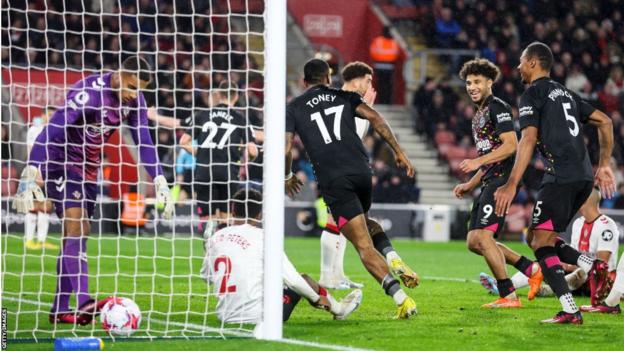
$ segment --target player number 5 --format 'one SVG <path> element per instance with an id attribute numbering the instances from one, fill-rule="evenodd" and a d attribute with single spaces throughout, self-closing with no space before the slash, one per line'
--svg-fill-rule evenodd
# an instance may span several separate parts
<path id="1" fill-rule="evenodd" d="M 570 115 L 567 111 L 571 109 L 571 104 L 569 103 L 562 103 L 562 105 L 566 118 L 567 121 L 572 122 L 573 128 L 569 129 L 571 135 L 575 137 L 579 134 L 579 127 L 575 117 Z"/>
<path id="2" fill-rule="evenodd" d="M 324 110 L 325 115 L 335 114 L 333 127 L 333 131 L 334 135 L 337 140 L 341 140 L 341 119 L 344 105 L 339 105 L 328 108 Z M 311 115 L 311 120 L 317 123 L 318 127 L 326 145 L 332 142 L 331 137 L 320 112 L 316 112 Z"/>

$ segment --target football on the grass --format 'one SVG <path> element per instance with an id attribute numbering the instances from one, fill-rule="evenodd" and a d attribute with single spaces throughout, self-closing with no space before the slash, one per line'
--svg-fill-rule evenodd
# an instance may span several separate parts
<path id="1" fill-rule="evenodd" d="M 139 327 L 141 319 L 141 313 L 139 308 L 135 302 L 129 298 L 115 297 L 104 305 L 100 312 L 100 317 L 103 329 L 112 334 L 123 336 L 128 336 L 135 332 Z"/>

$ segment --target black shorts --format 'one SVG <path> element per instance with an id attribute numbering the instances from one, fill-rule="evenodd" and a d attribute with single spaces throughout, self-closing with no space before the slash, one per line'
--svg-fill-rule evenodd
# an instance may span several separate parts
<path id="1" fill-rule="evenodd" d="M 321 187 L 321 193 L 339 229 L 349 221 L 358 215 L 367 213 L 370 208 L 372 200 L 372 174 L 358 174 L 339 177 L 331 181 L 327 187 Z"/>
<path id="2" fill-rule="evenodd" d="M 283 322 L 287 321 L 294 310 L 301 298 L 301 296 L 294 291 L 288 288 L 283 288 Z"/>
<path id="3" fill-rule="evenodd" d="M 542 184 L 539 190 L 533 212 L 531 229 L 544 230 L 556 232 L 562 232 L 566 231 L 568 225 L 580 208 L 590 195 L 593 188 L 593 181 L 578 181 L 574 182 L 561 184 L 557 183 L 546 183 Z"/>
<path id="4" fill-rule="evenodd" d="M 469 232 L 473 230 L 480 229 L 491 231 L 496 239 L 503 229 L 505 221 L 505 216 L 497 216 L 495 212 L 496 203 L 494 199 L 494 194 L 498 188 L 506 183 L 508 177 L 498 177 L 489 181 L 483 185 L 480 195 L 474 199 L 471 211 L 470 219 L 468 227 Z"/>
<path id="5" fill-rule="evenodd" d="M 229 213 L 229 202 L 239 188 L 239 184 L 236 182 L 212 182 L 201 182 L 205 184 L 194 184 L 194 188 L 196 195 L 198 209 L 200 216 L 204 216 L 215 215 L 219 211 L 222 213 Z"/>

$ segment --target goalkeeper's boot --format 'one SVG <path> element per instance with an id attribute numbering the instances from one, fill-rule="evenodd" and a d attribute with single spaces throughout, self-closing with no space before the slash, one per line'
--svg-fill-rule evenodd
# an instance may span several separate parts
<path id="1" fill-rule="evenodd" d="M 596 305 L 586 305 L 579 307 L 582 312 L 596 313 L 615 314 L 621 314 L 621 310 L 620 305 L 612 306 L 614 307 L 606 305 L 603 301 L 603 303 Z"/>
<path id="2" fill-rule="evenodd" d="M 360 289 L 356 289 L 343 298 L 340 302 L 341 308 L 341 313 L 334 315 L 334 320 L 344 320 L 360 306 L 362 299 L 362 292 Z"/>
<path id="3" fill-rule="evenodd" d="M 29 250 L 39 250 L 42 248 L 40 244 L 34 240 L 27 240 L 25 243 L 25 248 Z"/>
<path id="4" fill-rule="evenodd" d="M 59 246 L 55 244 L 45 241 L 41 242 L 38 244 L 43 248 L 47 250 L 55 250 L 59 249 Z"/>
<path id="5" fill-rule="evenodd" d="M 408 296 L 398 307 L 397 312 L 395 319 L 407 319 L 411 316 L 417 314 L 417 307 L 415 302 L 412 298 Z"/>
<path id="6" fill-rule="evenodd" d="M 399 258 L 390 260 L 390 268 L 394 275 L 399 276 L 405 286 L 409 288 L 414 288 L 419 285 L 419 278 L 417 274 Z"/>
<path id="7" fill-rule="evenodd" d="M 582 315 L 580 311 L 573 313 L 569 313 L 562 311 L 552 318 L 540 321 L 544 324 L 576 324 L 580 325 L 583 324 L 583 320 Z"/>
<path id="8" fill-rule="evenodd" d="M 77 316 L 75 312 L 73 311 L 67 311 L 65 312 L 51 312 L 49 315 L 49 322 L 52 324 L 77 324 Z"/>
<path id="9" fill-rule="evenodd" d="M 81 325 L 85 325 L 89 324 L 98 316 L 100 311 L 106 303 L 113 299 L 113 297 L 108 297 L 98 301 L 91 299 L 81 305 L 78 310 L 77 322 Z"/>
<path id="10" fill-rule="evenodd" d="M 495 279 L 487 274 L 482 272 L 481 274 L 480 272 L 479 280 L 482 286 L 491 294 L 498 295 L 499 293 L 497 285 L 496 279 Z"/>
<path id="11" fill-rule="evenodd" d="M 537 266 L 537 270 L 530 276 L 528 280 L 529 286 L 528 298 L 529 300 L 533 300 L 540 290 L 544 277 L 540 268 L 539 264 L 534 263 L 534 267 Z"/>
<path id="12" fill-rule="evenodd" d="M 506 298 L 499 298 L 493 302 L 486 304 L 485 304 L 480 307 L 487 308 L 518 308 L 522 307 L 521 301 L 517 298 L 516 299 Z"/>

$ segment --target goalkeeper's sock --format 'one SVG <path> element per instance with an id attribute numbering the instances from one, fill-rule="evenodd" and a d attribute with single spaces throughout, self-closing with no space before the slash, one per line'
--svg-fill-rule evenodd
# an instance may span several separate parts
<path id="1" fill-rule="evenodd" d="M 86 246 L 87 238 L 77 237 L 66 237 L 63 252 L 63 263 L 72 285 L 72 289 L 76 295 L 77 305 L 81 306 L 92 298 L 91 297 L 88 292 L 88 263 L 86 255 Z"/>
<path id="2" fill-rule="evenodd" d="M 338 250 L 337 246 L 339 245 L 340 241 L 339 235 L 334 234 L 326 230 L 323 230 L 320 240 L 321 248 L 321 269 L 319 281 L 325 284 L 333 284 L 336 278 L 335 273 L 335 264 L 338 254 Z"/>
<path id="3" fill-rule="evenodd" d="M 57 258 L 57 267 L 56 265 L 57 279 L 56 292 L 53 304 L 52 305 L 52 312 L 64 312 L 69 310 L 69 303 L 72 292 L 72 286 L 68 275 L 64 268 L 63 261 L 63 255 L 61 251 Z"/>
<path id="4" fill-rule="evenodd" d="M 334 275 L 340 279 L 345 279 L 346 277 L 344 270 L 344 257 L 346 249 L 347 244 L 347 240 L 345 236 L 341 234 L 338 235 L 338 240 L 335 259 L 334 262 Z"/>
<path id="5" fill-rule="evenodd" d="M 49 214 L 44 212 L 38 212 L 37 217 L 37 239 L 40 243 L 44 243 L 46 241 L 49 227 Z"/>
<path id="6" fill-rule="evenodd" d="M 37 214 L 35 213 L 29 212 L 25 214 L 24 222 L 25 220 L 25 238 L 26 242 L 29 242 L 34 240 L 35 233 L 37 222 Z"/>

